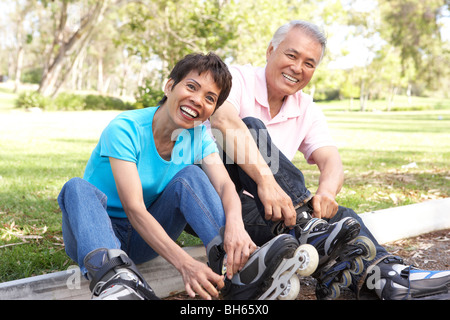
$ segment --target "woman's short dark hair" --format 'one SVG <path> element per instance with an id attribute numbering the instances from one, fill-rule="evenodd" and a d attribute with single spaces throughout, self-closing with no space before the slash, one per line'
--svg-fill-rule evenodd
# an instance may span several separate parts
<path id="1" fill-rule="evenodd" d="M 225 63 L 214 53 L 211 52 L 207 54 L 197 53 L 187 55 L 175 65 L 168 77 L 174 81 L 172 88 L 174 87 L 192 71 L 197 71 L 199 75 L 205 72 L 210 72 L 213 78 L 215 83 L 220 90 L 220 93 L 217 102 L 216 109 L 224 103 L 230 92 L 232 84 L 232 77 Z M 158 104 L 161 105 L 168 99 L 165 95 Z"/>

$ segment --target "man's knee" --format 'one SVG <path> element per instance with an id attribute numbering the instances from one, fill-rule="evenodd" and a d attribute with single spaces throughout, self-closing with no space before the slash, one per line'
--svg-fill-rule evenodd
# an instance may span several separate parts
<path id="1" fill-rule="evenodd" d="M 358 214 L 353 210 L 349 208 L 341 206 L 339 206 L 336 215 L 332 218 L 330 219 L 330 223 L 331 223 L 342 220 L 343 218 L 350 217 L 357 219 L 358 221 L 361 220 Z"/>
<path id="2" fill-rule="evenodd" d="M 246 124 L 246 126 L 250 129 L 266 129 L 266 127 L 264 123 L 259 119 L 254 117 L 246 117 L 241 120 Z"/>

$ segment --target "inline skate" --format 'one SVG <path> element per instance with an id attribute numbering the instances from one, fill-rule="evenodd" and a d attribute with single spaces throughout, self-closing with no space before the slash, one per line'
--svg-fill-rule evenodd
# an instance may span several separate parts
<path id="1" fill-rule="evenodd" d="M 116 249 L 112 249 L 100 248 L 89 253 L 84 259 L 84 263 L 88 271 L 87 275 L 90 282 L 90 288 L 93 300 L 159 300 L 159 299 L 140 273 L 131 259 L 122 250 Z"/>
<path id="2" fill-rule="evenodd" d="M 450 270 L 438 271 L 422 270 L 412 266 L 405 265 L 400 257 L 394 256 L 390 256 L 385 258 L 380 262 L 375 265 L 368 268 L 368 275 L 366 279 L 366 284 L 367 288 L 375 290 L 378 297 L 383 300 L 450 300 Z"/>
<path id="3" fill-rule="evenodd" d="M 276 299 L 285 300 L 293 300 L 298 296 L 300 289 L 300 284 L 297 274 L 305 275 L 309 275 L 313 273 L 317 266 L 318 260 L 317 251 L 310 245 L 300 246 L 295 238 L 287 234 L 281 234 L 272 239 L 252 253 L 243 269 L 234 275 L 231 280 L 225 277 L 225 286 L 221 292 L 223 299 L 244 300 L 272 300 Z M 208 264 L 216 273 L 226 275 L 226 254 L 223 247 L 223 236 L 219 235 L 208 244 L 207 249 Z"/>
<path id="4" fill-rule="evenodd" d="M 317 279 L 316 292 L 316 297 L 320 300 L 332 300 L 337 298 L 340 296 L 341 288 L 346 288 L 352 285 L 352 275 L 361 275 L 364 271 L 364 260 L 369 261 L 373 260 L 376 255 L 376 249 L 373 243 L 369 238 L 362 236 L 358 236 L 352 243 L 348 244 L 341 250 L 334 261 L 330 261 L 327 265 L 318 270 L 313 276 Z"/>
<path id="5" fill-rule="evenodd" d="M 276 235 L 285 233 L 289 233 L 297 238 L 300 245 L 309 244 L 316 248 L 319 256 L 319 260 L 317 269 L 319 270 L 330 261 L 335 259 L 345 245 L 349 243 L 357 237 L 360 231 L 360 225 L 358 221 L 351 217 L 347 217 L 335 223 L 331 224 L 322 219 L 311 217 L 313 210 L 311 202 L 310 201 L 297 209 L 297 219 L 296 226 L 286 227 L 282 221 L 272 226 L 272 232 Z"/>

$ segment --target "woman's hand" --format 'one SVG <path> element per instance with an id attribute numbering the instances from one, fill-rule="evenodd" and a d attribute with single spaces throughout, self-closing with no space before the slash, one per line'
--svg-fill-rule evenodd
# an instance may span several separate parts
<path id="1" fill-rule="evenodd" d="M 194 298 L 197 293 L 202 299 L 210 300 L 214 297 L 218 297 L 220 288 L 221 290 L 224 285 L 223 276 L 219 275 L 211 270 L 205 263 L 200 262 L 189 256 L 185 260 L 182 266 L 179 270 L 183 278 L 185 284 L 185 288 L 190 297 Z"/>
<path id="2" fill-rule="evenodd" d="M 230 221 L 227 221 L 225 230 L 224 239 L 224 249 L 227 254 L 227 276 L 230 280 L 233 275 L 242 269 L 247 262 L 250 255 L 255 251 L 257 247 L 248 234 L 243 226 L 242 221 L 234 223 Z"/>

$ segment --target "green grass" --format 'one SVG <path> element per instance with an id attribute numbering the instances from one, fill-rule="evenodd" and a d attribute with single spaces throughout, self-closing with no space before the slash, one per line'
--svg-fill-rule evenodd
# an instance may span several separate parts
<path id="1" fill-rule="evenodd" d="M 381 113 L 365 112 L 338 112 L 324 109 L 330 128 L 339 148 L 343 163 L 346 177 L 344 186 L 338 197 L 338 202 L 342 205 L 352 208 L 359 213 L 401 205 L 405 205 L 450 196 L 450 168 L 448 164 L 450 157 L 450 110 L 445 110 L 413 112 L 385 112 Z M 302 155 L 296 155 L 295 164 L 302 169 L 311 190 L 317 189 L 318 173 L 313 166 L 305 165 Z"/>
<path id="2" fill-rule="evenodd" d="M 85 164 L 103 128 L 119 111 L 29 113 L 14 109 L 15 95 L 4 89 L 0 89 L 0 282 L 67 269 L 73 262 L 65 255 L 61 231 L 61 215 L 56 199 L 63 184 L 72 177 L 82 175 Z M 341 112 L 326 106 L 325 111 L 333 134 L 339 146 L 346 172 L 346 183 L 338 199 L 341 204 L 362 212 L 450 196 L 449 184 L 450 175 L 448 163 L 450 156 L 450 111 L 446 109 L 434 111 L 418 112 L 377 113 Z M 318 173 L 314 166 L 306 165 L 302 156 L 296 155 L 295 162 L 304 172 L 310 189 L 314 191 L 317 185 Z M 179 240 L 180 244 L 189 245 L 196 242 L 194 238 L 184 234 Z M 401 166 L 416 162 L 417 168 L 405 169 Z"/>
<path id="3" fill-rule="evenodd" d="M 411 97 L 410 99 L 406 96 L 398 95 L 393 98 L 390 111 L 422 111 L 441 110 L 450 109 L 450 99 L 446 99 L 426 97 Z M 325 101 L 317 103 L 325 109 L 337 111 L 360 111 L 360 103 L 359 99 L 355 99 L 351 102 L 350 99 L 342 99 L 344 100 Z M 365 111 L 388 111 L 388 102 L 383 98 L 382 100 L 370 100 L 366 102 Z"/>

